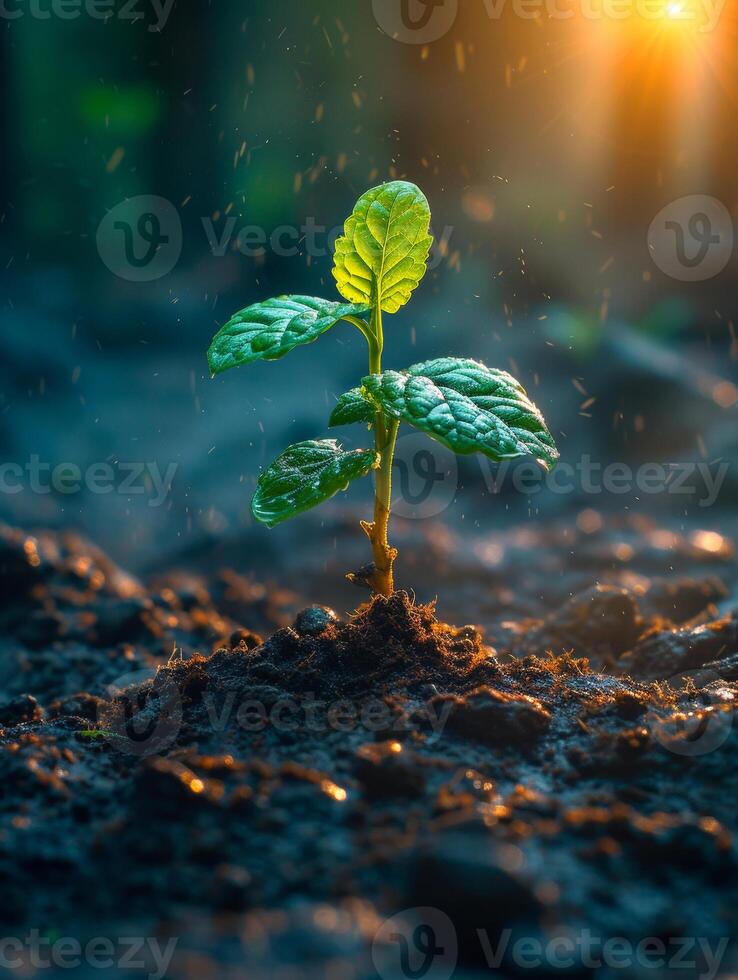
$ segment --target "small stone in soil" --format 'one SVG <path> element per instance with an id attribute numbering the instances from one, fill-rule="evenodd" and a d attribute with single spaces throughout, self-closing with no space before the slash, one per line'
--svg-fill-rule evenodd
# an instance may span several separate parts
<path id="1" fill-rule="evenodd" d="M 310 636 L 318 636 L 324 633 L 328 626 L 338 622 L 338 618 L 336 614 L 331 608 L 315 605 L 307 608 L 301 611 L 296 618 L 295 623 L 295 628 L 301 635 Z"/>

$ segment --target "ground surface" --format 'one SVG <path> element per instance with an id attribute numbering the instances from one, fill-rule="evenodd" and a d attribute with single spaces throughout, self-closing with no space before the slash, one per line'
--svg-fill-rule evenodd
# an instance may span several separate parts
<path id="1" fill-rule="evenodd" d="M 404 579 L 416 578 L 420 594 L 437 575 L 440 617 L 483 625 L 453 628 L 440 624 L 432 608 L 401 592 L 342 618 L 307 603 L 335 571 L 298 554 L 289 589 L 269 587 L 228 570 L 202 576 L 178 572 L 141 584 L 80 538 L 3 528 L 0 532 L 0 585 L 4 597 L 0 646 L 0 872 L 3 883 L 3 936 L 145 937 L 178 942 L 167 976 L 448 978 L 455 962 L 458 976 L 711 976 L 736 964 L 724 941 L 738 934 L 738 880 L 734 705 L 738 684 L 738 625 L 732 615 L 736 576 L 731 542 L 715 532 L 678 533 L 635 518 L 610 524 L 588 510 L 573 523 L 479 539 L 471 552 L 432 526 L 420 547 L 407 532 Z M 626 946 L 603 955 L 602 943 L 615 936 Z M 157 967 L 148 945 L 147 973 Z M 36 975 L 27 961 L 19 975 Z"/>

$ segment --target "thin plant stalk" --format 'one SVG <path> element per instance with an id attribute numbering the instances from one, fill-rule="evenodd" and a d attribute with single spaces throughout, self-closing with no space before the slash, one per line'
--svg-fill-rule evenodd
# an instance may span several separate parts
<path id="1" fill-rule="evenodd" d="M 370 580 L 372 590 L 378 595 L 389 596 L 394 592 L 393 566 L 398 551 L 389 545 L 388 528 L 391 510 L 392 468 L 399 420 L 387 420 L 383 412 L 378 409 L 375 420 L 375 448 L 380 457 L 380 464 L 375 473 L 374 522 L 362 522 L 362 526 L 370 541 L 373 553 L 374 567 Z M 383 333 L 381 309 L 375 305 L 371 320 L 371 337 L 367 338 L 369 343 L 369 374 L 381 375 L 381 359 L 383 348 Z"/>

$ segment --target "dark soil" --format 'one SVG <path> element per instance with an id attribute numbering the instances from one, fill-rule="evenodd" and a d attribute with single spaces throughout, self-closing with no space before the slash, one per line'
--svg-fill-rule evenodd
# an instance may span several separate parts
<path id="1" fill-rule="evenodd" d="M 0 534 L 0 586 L 3 596 L 0 648 L 0 864 L 4 936 L 32 928 L 53 934 L 175 937 L 178 948 L 168 976 L 371 977 L 403 977 L 381 922 L 401 911 L 430 907 L 448 915 L 458 948 L 459 976 L 699 976 L 700 939 L 712 946 L 738 934 L 738 856 L 735 848 L 738 735 L 731 719 L 738 686 L 738 625 L 729 608 L 731 555 L 693 553 L 680 574 L 660 576 L 641 551 L 640 574 L 598 583 L 579 561 L 577 595 L 553 582 L 545 551 L 536 576 L 563 595 L 526 618 L 513 557 L 487 579 L 487 642 L 474 627 L 451 628 L 404 592 L 369 603 L 345 620 L 323 607 L 303 608 L 296 594 L 262 586 L 228 571 L 207 582 L 180 572 L 145 587 L 81 539 L 3 529 Z M 597 971 L 582 957 L 558 972 L 550 962 L 528 970 L 511 951 L 514 940 L 583 934 L 605 939 L 689 941 L 693 969 L 667 964 Z M 495 947 L 509 929 L 513 936 L 496 974 L 489 968 L 479 929 Z M 490 594 L 514 587 L 513 597 L 492 607 Z M 732 944 L 722 956 L 723 970 L 736 963 Z"/>

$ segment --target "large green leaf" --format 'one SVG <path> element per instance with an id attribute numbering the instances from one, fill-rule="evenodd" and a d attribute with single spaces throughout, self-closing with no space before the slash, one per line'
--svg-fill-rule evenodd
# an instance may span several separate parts
<path id="1" fill-rule="evenodd" d="M 540 412 L 528 397 L 522 385 L 506 372 L 488 368 L 484 364 L 468 359 L 442 358 L 414 365 L 404 372 L 389 371 L 363 378 L 363 390 L 392 417 L 402 419 L 425 432 L 459 454 L 480 452 L 496 461 L 531 454 L 547 467 L 552 466 L 558 458 L 556 446 Z"/>
<path id="2" fill-rule="evenodd" d="M 377 465 L 378 457 L 374 450 L 361 450 L 345 451 L 334 439 L 300 442 L 289 447 L 260 475 L 251 505 L 253 516 L 260 522 L 272 527 L 321 503 L 347 487 L 350 481 L 365 475 Z"/>
<path id="3" fill-rule="evenodd" d="M 369 423 L 374 421 L 377 411 L 376 407 L 367 399 L 360 388 L 354 388 L 340 396 L 333 410 L 329 420 L 329 427 L 358 423 Z"/>
<path id="4" fill-rule="evenodd" d="M 341 295 L 352 303 L 378 304 L 385 312 L 394 313 L 406 303 L 425 274 L 427 257 L 433 239 L 429 233 L 430 211 L 427 199 L 416 185 L 403 181 L 393 181 L 368 190 L 358 201 L 351 216 L 346 221 L 343 236 L 336 241 L 333 274 Z"/>
<path id="5" fill-rule="evenodd" d="M 273 360 L 281 358 L 297 346 L 312 342 L 343 318 L 349 316 L 361 316 L 369 311 L 367 306 L 341 303 L 305 296 L 284 296 L 251 305 L 237 314 L 218 331 L 208 351 L 208 360 L 211 372 L 216 375 L 230 368 L 262 359 Z"/>

